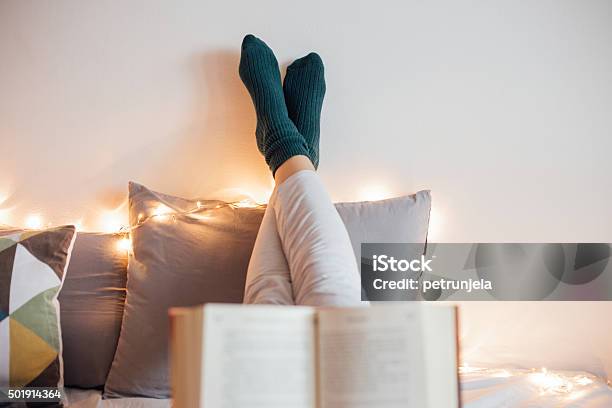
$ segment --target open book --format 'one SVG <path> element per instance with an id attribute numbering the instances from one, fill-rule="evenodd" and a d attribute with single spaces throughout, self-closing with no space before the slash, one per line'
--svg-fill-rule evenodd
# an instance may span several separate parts
<path id="1" fill-rule="evenodd" d="M 459 405 L 457 365 L 456 309 L 451 306 L 417 304 L 347 308 L 316 308 L 293 306 L 260 306 L 208 304 L 204 306 L 171 309 L 171 334 L 170 347 L 172 392 L 176 408 L 192 407 L 338 408 L 374 407 L 379 408 L 453 408 Z"/>

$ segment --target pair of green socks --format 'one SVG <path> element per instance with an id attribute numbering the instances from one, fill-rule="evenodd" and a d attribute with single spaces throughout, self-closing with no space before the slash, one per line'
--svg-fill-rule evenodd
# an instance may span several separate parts
<path id="1" fill-rule="evenodd" d="M 250 34 L 243 39 L 239 71 L 240 77 L 251 95 L 257 115 L 256 140 L 257 144 L 273 174 L 285 161 L 294 156 L 301 155 L 309 157 L 316 169 L 318 166 L 319 158 L 320 115 L 326 88 L 324 77 L 324 66 L 318 54 L 311 53 L 304 57 L 296 60 L 288 67 L 284 82 L 282 84 L 278 63 L 272 50 L 261 40 Z"/>

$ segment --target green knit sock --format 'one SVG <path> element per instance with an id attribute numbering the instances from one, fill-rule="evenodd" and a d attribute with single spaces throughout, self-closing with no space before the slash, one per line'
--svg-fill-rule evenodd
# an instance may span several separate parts
<path id="1" fill-rule="evenodd" d="M 326 88 L 324 76 L 324 66 L 319 54 L 311 53 L 296 60 L 287 68 L 283 89 L 289 116 L 305 139 L 309 150 L 309 156 L 315 168 L 318 168 L 319 160 L 320 116 Z"/>
<path id="2" fill-rule="evenodd" d="M 278 63 L 272 50 L 261 40 L 252 35 L 248 35 L 243 39 L 239 70 L 240 77 L 251 95 L 257 116 L 256 138 L 258 148 L 262 153 L 273 174 L 285 161 L 294 156 L 299 155 L 309 156 L 308 147 L 305 140 L 289 117 L 283 93 Z"/>

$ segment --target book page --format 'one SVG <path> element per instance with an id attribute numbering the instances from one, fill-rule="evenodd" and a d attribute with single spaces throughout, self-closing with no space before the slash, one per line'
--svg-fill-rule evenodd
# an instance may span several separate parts
<path id="1" fill-rule="evenodd" d="M 457 320 L 457 312 L 455 306 L 443 306 L 437 304 L 422 308 L 421 318 L 424 343 L 423 344 L 423 355 L 426 362 L 424 376 L 426 385 L 429 407 L 459 407 L 458 355 Z"/>
<path id="2" fill-rule="evenodd" d="M 204 310 L 203 363 L 203 407 L 208 408 L 255 408 L 264 407 L 271 408 L 280 407 L 314 408 L 316 404 L 315 344 L 314 309 L 302 307 L 223 305 L 207 305 Z"/>
<path id="3" fill-rule="evenodd" d="M 419 310 L 418 306 L 375 306 L 367 308 L 341 309 L 325 309 L 320 311 L 318 317 L 319 342 L 318 348 L 320 408 L 361 408 L 366 407 L 387 408 L 426 407 L 427 403 L 422 375 L 424 363 L 422 357 L 422 343 Z"/>

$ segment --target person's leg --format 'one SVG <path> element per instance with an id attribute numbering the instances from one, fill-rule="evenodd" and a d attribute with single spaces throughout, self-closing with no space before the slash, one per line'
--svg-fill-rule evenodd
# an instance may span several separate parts
<path id="1" fill-rule="evenodd" d="M 256 139 L 258 148 L 263 155 L 273 174 L 289 158 L 299 154 L 308 154 L 307 144 L 289 117 L 283 93 L 279 68 L 273 52 L 262 40 L 248 34 L 243 40 L 239 70 L 239 74 L 252 99 L 257 117 Z M 268 206 L 260 227 L 248 267 L 245 288 L 244 303 L 289 304 L 294 304 L 289 270 L 277 231 L 276 218 L 273 207 Z"/>
<path id="2" fill-rule="evenodd" d="M 257 145 L 274 175 L 279 166 L 292 157 L 298 155 L 308 155 L 309 149 L 305 140 L 289 117 L 284 97 L 278 63 L 271 49 L 261 40 L 252 35 L 248 35 L 243 39 L 241 57 L 239 67 L 239 74 L 252 99 L 255 109 L 257 118 L 256 137 Z"/>
<path id="3" fill-rule="evenodd" d="M 283 250 L 289 266 L 295 303 L 299 305 L 324 306 L 348 306 L 361 304 L 361 289 L 359 273 L 348 233 L 327 192 L 309 159 L 303 156 L 295 156 L 280 166 L 276 173 L 276 187 L 269 204 L 275 211 L 278 231 Z"/>
<path id="4" fill-rule="evenodd" d="M 247 280 L 248 301 L 279 303 L 276 299 L 286 299 L 287 274 L 283 278 L 281 257 L 286 260 L 294 299 L 297 304 L 312 305 L 359 305 L 361 294 L 358 271 L 347 232 L 321 181 L 314 171 L 312 152 L 318 153 L 318 134 L 311 133 L 308 142 L 297 129 L 288 112 L 283 93 L 277 61 L 272 51 L 263 41 L 249 35 L 243 41 L 240 69 L 240 75 L 252 98 L 257 115 L 257 144 L 271 169 L 276 181 L 276 188 L 270 200 L 266 216 L 260 230 Z M 309 90 L 322 88 L 308 85 L 288 88 L 302 93 L 292 97 L 313 100 Z M 320 106 L 311 102 L 302 114 L 308 116 L 308 109 L 320 112 Z M 284 290 L 281 294 L 264 291 L 266 287 Z M 276 220 L 276 227 L 272 224 L 271 217 Z M 304 122 L 300 122 L 304 129 L 308 129 Z M 275 228 L 277 233 L 270 232 Z"/>
<path id="5" fill-rule="evenodd" d="M 308 145 L 309 157 L 315 169 L 319 166 L 319 147 L 321 112 L 326 89 L 326 84 L 324 76 L 324 67 L 321 57 L 316 53 L 312 52 L 307 55 L 294 61 L 287 68 L 283 84 L 283 91 L 289 116 Z"/>
<path id="6" fill-rule="evenodd" d="M 293 305 L 294 301 L 289 268 L 282 247 L 277 228 L 275 211 L 272 206 L 268 206 L 264 215 L 255 243 L 248 267 L 245 286 L 245 291 L 243 303 L 252 304 L 270 304 Z"/>

